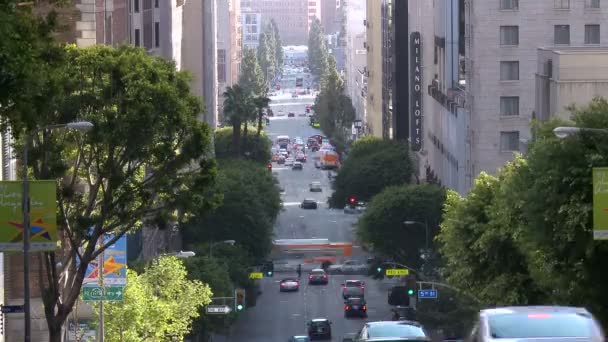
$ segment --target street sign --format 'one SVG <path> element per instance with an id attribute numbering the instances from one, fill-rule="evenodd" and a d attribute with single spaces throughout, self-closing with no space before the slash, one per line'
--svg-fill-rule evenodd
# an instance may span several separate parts
<path id="1" fill-rule="evenodd" d="M 263 277 L 263 273 L 261 272 L 252 272 L 249 274 L 249 278 L 252 279 L 262 279 Z"/>
<path id="2" fill-rule="evenodd" d="M 231 308 L 229 306 L 225 305 L 208 305 L 206 308 L 206 312 L 209 314 L 227 314 L 231 312 Z"/>
<path id="3" fill-rule="evenodd" d="M 1 308 L 2 313 L 23 313 L 24 311 L 24 306 L 22 305 L 2 305 Z"/>
<path id="4" fill-rule="evenodd" d="M 386 273 L 384 273 L 388 276 L 402 276 L 409 275 L 409 270 L 407 269 L 386 269 Z"/>
<path id="5" fill-rule="evenodd" d="M 124 286 L 106 286 L 103 288 L 99 286 L 87 286 L 82 288 L 82 295 L 84 301 L 98 301 L 102 300 L 109 301 L 122 301 L 124 296 Z"/>
<path id="6" fill-rule="evenodd" d="M 423 289 L 418 291 L 418 298 L 423 299 L 427 298 L 430 299 L 434 299 L 438 298 L 438 291 L 435 289 Z"/>

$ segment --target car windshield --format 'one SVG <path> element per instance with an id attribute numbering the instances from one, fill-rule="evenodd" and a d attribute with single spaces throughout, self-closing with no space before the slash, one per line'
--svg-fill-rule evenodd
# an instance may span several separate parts
<path id="1" fill-rule="evenodd" d="M 327 327 L 329 325 L 328 321 L 313 321 L 312 323 L 311 321 L 311 326 L 314 327 Z"/>
<path id="2" fill-rule="evenodd" d="M 310 272 L 312 273 L 310 274 L 315 275 L 323 275 L 325 272 L 322 270 L 314 270 Z"/>
<path id="3" fill-rule="evenodd" d="M 282 282 L 297 282 L 297 280 L 293 279 L 283 279 Z"/>
<path id="4" fill-rule="evenodd" d="M 360 281 L 347 281 L 346 284 L 347 287 L 360 287 L 362 286 L 362 282 Z M 354 262 L 347 262 L 344 264 L 354 264 Z"/>
<path id="5" fill-rule="evenodd" d="M 422 338 L 426 337 L 424 330 L 420 327 L 414 325 L 408 324 L 384 324 L 380 325 L 371 325 L 368 330 L 369 332 L 369 336 L 373 338 L 394 337 L 418 337 Z"/>
<path id="6" fill-rule="evenodd" d="M 365 301 L 361 298 L 357 297 L 351 297 L 348 301 L 349 304 L 363 304 L 364 302 Z"/>
<path id="7" fill-rule="evenodd" d="M 308 337 L 296 337 L 292 340 L 295 342 L 309 342 L 310 340 L 309 341 Z"/>
<path id="8" fill-rule="evenodd" d="M 592 337 L 593 333 L 593 324 L 591 318 L 585 314 L 573 313 L 522 313 L 500 314 L 489 316 L 488 321 L 490 333 L 493 338 L 545 338 L 558 337 L 562 338 L 569 337 Z"/>

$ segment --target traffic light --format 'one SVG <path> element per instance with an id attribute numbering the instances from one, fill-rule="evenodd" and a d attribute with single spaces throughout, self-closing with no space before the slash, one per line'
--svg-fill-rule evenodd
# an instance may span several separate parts
<path id="1" fill-rule="evenodd" d="M 271 163 L 267 164 L 267 169 L 270 171 L 272 171 L 272 167 L 273 167 Z"/>
<path id="2" fill-rule="evenodd" d="M 378 272 L 376 273 L 382 273 L 383 270 L 382 267 L 377 267 L 376 271 Z"/>
<path id="3" fill-rule="evenodd" d="M 407 294 L 410 296 L 414 296 L 416 295 L 417 287 L 417 283 L 416 279 L 414 275 L 409 275 L 406 280 L 406 286 Z"/>
<path id="4" fill-rule="evenodd" d="M 236 311 L 243 311 L 245 308 L 245 290 L 243 289 L 236 289 L 235 292 L 235 307 Z"/>
<path id="5" fill-rule="evenodd" d="M 266 262 L 262 267 L 262 271 L 264 275 L 264 277 L 272 277 L 274 272 L 274 266 L 273 262 Z"/>
<path id="6" fill-rule="evenodd" d="M 353 196 L 349 196 L 351 197 L 348 197 L 347 201 L 350 206 L 353 207 L 356 205 L 357 201 L 355 197 Z"/>

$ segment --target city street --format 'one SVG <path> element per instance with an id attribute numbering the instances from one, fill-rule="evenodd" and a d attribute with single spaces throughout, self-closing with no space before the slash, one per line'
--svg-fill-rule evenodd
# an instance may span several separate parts
<path id="1" fill-rule="evenodd" d="M 260 280 L 262 292 L 255 307 L 249 308 L 242 313 L 232 329 L 231 335 L 214 341 L 249 341 L 254 342 L 285 341 L 293 335 L 306 335 L 306 321 L 315 318 L 329 318 L 332 322 L 333 341 L 341 341 L 344 334 L 359 331 L 364 321 L 390 319 L 390 309 L 387 303 L 387 292 L 390 285 L 360 276 L 329 275 L 330 282 L 328 286 L 306 285 L 307 270 L 320 265 L 308 264 L 304 266 L 300 291 L 295 293 L 279 293 L 279 281 L 285 277 L 296 277 L 295 266 L 301 260 L 282 260 L 291 264 L 293 271 L 275 273 L 274 277 Z M 282 197 L 285 209 L 279 215 L 275 228 L 276 239 L 299 239 L 326 238 L 333 242 L 353 242 L 355 237 L 354 224 L 358 216 L 346 214 L 341 210 L 328 209 L 326 202 L 331 192 L 330 181 L 326 171 L 314 168 L 312 153 L 308 153 L 308 160 L 302 171 L 294 171 L 289 167 L 273 164 L 273 170 L 284 190 Z M 267 129 L 270 138 L 274 140 L 278 135 L 289 135 L 292 139 L 299 136 L 305 141 L 310 135 L 321 134 L 318 130 L 312 128 L 307 117 L 299 117 L 298 114 L 305 112 L 305 105 L 314 102 L 313 96 L 301 96 L 295 99 L 285 95 L 274 97 L 271 105 L 275 115 Z M 341 285 L 345 279 L 361 279 L 366 281 L 366 300 L 368 304 L 368 318 L 344 318 L 344 305 L 341 295 Z M 315 210 L 304 210 L 298 206 L 304 198 L 313 198 L 319 202 L 319 208 Z M 354 243 L 353 258 L 365 262 L 365 253 Z M 321 181 L 323 192 L 309 192 L 309 183 L 314 181 Z M 285 113 L 294 112 L 297 117 L 275 116 L 280 111 Z"/>

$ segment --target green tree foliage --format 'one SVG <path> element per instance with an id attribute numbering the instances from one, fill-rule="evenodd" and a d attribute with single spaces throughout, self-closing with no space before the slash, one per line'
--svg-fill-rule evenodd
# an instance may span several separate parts
<path id="1" fill-rule="evenodd" d="M 105 315 L 105 328 L 106 338 L 111 341 L 159 341 L 182 341 L 185 335 L 190 332 L 193 320 L 199 317 L 199 309 L 211 302 L 212 293 L 209 286 L 197 280 L 187 280 L 187 271 L 182 261 L 175 257 L 160 257 L 152 262 L 142 275 L 128 269 L 128 280 L 124 295 L 124 301 L 118 302 L 109 302 L 104 305 Z"/>
<path id="2" fill-rule="evenodd" d="M 241 129 L 242 125 L 254 119 L 256 112 L 255 104 L 251 95 L 246 89 L 237 84 L 226 88 L 224 95 L 224 117 L 232 127 L 232 131 L 237 133 L 232 135 L 232 150 L 237 158 L 241 156 L 242 148 L 242 144 L 241 137 L 243 132 Z M 245 132 L 247 129 L 245 125 Z"/>
<path id="3" fill-rule="evenodd" d="M 437 227 L 441 221 L 443 203 L 445 198 L 445 191 L 436 185 L 403 185 L 388 187 L 374 197 L 358 223 L 357 232 L 360 239 L 373 247 L 375 253 L 405 264 L 418 270 L 423 263 L 421 251 L 426 248 L 426 230 L 424 224 L 404 225 L 404 221 L 418 221 L 422 223 L 428 223 L 428 229 L 429 247 L 432 248 L 432 239 L 438 231 Z"/>
<path id="4" fill-rule="evenodd" d="M 329 57 L 330 62 L 329 65 L 330 71 L 324 79 L 320 93 L 316 98 L 313 108 L 317 119 L 320 123 L 321 129 L 328 136 L 339 141 L 346 141 L 346 136 L 345 132 L 350 131 L 351 126 L 356 116 L 356 111 L 349 96 L 344 94 L 345 89 L 343 80 L 337 72 L 334 57 Z"/>
<path id="5" fill-rule="evenodd" d="M 257 50 L 257 59 L 261 68 L 262 72 L 262 76 L 265 82 L 268 83 L 273 80 L 276 72 L 276 51 L 274 37 L 274 32 L 270 26 L 266 26 L 266 28 L 260 33 L 259 38 L 259 42 Z"/>
<path id="6" fill-rule="evenodd" d="M 328 60 L 328 55 L 329 55 L 325 37 L 321 23 L 319 19 L 315 17 L 311 24 L 309 32 L 308 49 L 308 59 L 311 73 L 319 79 L 322 79 L 328 72 L 329 67 Z"/>
<path id="7" fill-rule="evenodd" d="M 531 302 L 567 304 L 587 307 L 604 322 L 608 322 L 608 296 L 603 289 L 608 285 L 608 277 L 604 271 L 608 248 L 602 241 L 594 241 L 592 230 L 592 167 L 605 167 L 608 163 L 608 134 L 602 133 L 586 132 L 560 140 L 554 136 L 552 129 L 558 125 L 572 125 L 580 127 L 605 129 L 608 125 L 608 102 L 604 99 L 595 99 L 586 107 L 573 110 L 573 123 L 553 121 L 534 125 L 534 136 L 525 158 L 519 158 L 499 172 L 498 180 L 492 180 L 485 191 L 487 199 L 475 199 L 485 178 L 479 179 L 471 194 L 457 204 L 446 207 L 445 217 L 454 220 L 443 222 L 441 236 L 443 254 L 449 263 L 447 269 L 452 280 L 463 285 L 479 289 L 488 303 L 518 304 Z M 471 215 L 463 211 L 472 200 L 477 203 L 475 212 L 483 212 L 487 218 L 469 222 Z M 472 226 L 478 231 L 473 235 L 467 229 Z M 469 223 L 457 226 L 456 220 Z M 467 243 L 462 243 L 465 236 Z"/>
<path id="8" fill-rule="evenodd" d="M 253 262 L 262 260 L 270 250 L 274 223 L 281 208 L 281 202 L 279 190 L 275 179 L 265 166 L 255 162 L 243 160 L 222 160 L 220 164 L 217 180 L 216 191 L 223 194 L 224 198 L 223 203 L 211 213 L 203 213 L 189 222 L 184 228 L 184 240 L 192 244 L 204 243 L 210 241 L 220 241 L 230 239 L 236 240 L 237 245 L 246 251 Z"/>
<path id="9" fill-rule="evenodd" d="M 201 107 L 199 100 L 190 94 L 188 77 L 184 73 L 176 72 L 175 65 L 162 59 L 148 56 L 143 50 L 130 47 L 116 49 L 100 46 L 84 49 L 69 46 L 63 52 L 64 66 L 55 70 L 53 77 L 60 80 L 61 89 L 48 89 L 53 101 L 49 108 L 32 116 L 9 117 L 9 123 L 16 129 L 82 120 L 93 122 L 94 128 L 86 134 L 66 130 L 52 132 L 44 130 L 34 134 L 30 157 L 31 172 L 36 179 L 60 179 L 58 194 L 59 225 L 65 237 L 60 253 L 46 252 L 43 259 L 46 272 L 43 299 L 50 338 L 53 342 L 61 339 L 61 328 L 79 295 L 86 268 L 102 251 L 128 231 L 136 230 L 146 223 L 164 224 L 178 208 L 186 217 L 193 208 L 202 210 L 212 205 L 212 196 L 207 197 L 206 188 L 211 184 L 214 174 L 214 163 L 203 157 L 209 153 L 209 128 L 196 119 Z M 115 238 L 99 248 L 95 242 L 106 233 L 113 233 Z M 60 271 L 56 266 L 59 262 L 66 266 Z"/>
<path id="10" fill-rule="evenodd" d="M 263 123 L 264 110 L 268 108 L 271 101 L 266 95 L 267 94 L 263 94 L 254 98 L 254 104 L 256 108 L 257 112 L 257 127 L 256 136 L 260 136 L 262 131 Z"/>
<path id="11" fill-rule="evenodd" d="M 350 152 L 339 171 L 334 183 L 334 191 L 329 201 L 331 208 L 342 208 L 348 196 L 354 196 L 359 200 L 368 201 L 387 187 L 394 185 L 401 185 L 409 183 L 413 172 L 413 166 L 409 156 L 407 146 L 401 142 L 371 138 L 356 140 Z"/>
<path id="12" fill-rule="evenodd" d="M 269 138 L 264 133 L 259 136 L 253 134 L 249 134 L 242 140 L 241 157 L 261 163 L 265 165 L 270 161 L 271 155 L 270 151 L 272 144 Z M 214 146 L 217 159 L 226 159 L 234 157 L 235 154 L 233 140 L 233 128 L 223 128 L 217 130 L 215 133 Z"/>
<path id="13" fill-rule="evenodd" d="M 242 52 L 241 72 L 239 78 L 238 85 L 244 89 L 244 91 L 254 96 L 258 96 L 264 93 L 266 88 L 264 81 L 265 77 L 257 58 L 255 50 L 245 47 Z"/>
<path id="14" fill-rule="evenodd" d="M 277 64 L 277 71 L 278 73 L 281 69 L 283 65 L 284 59 L 284 53 L 282 43 L 280 36 L 280 33 L 277 25 L 274 19 L 271 19 L 270 24 L 274 33 L 275 47 L 275 57 Z"/>

